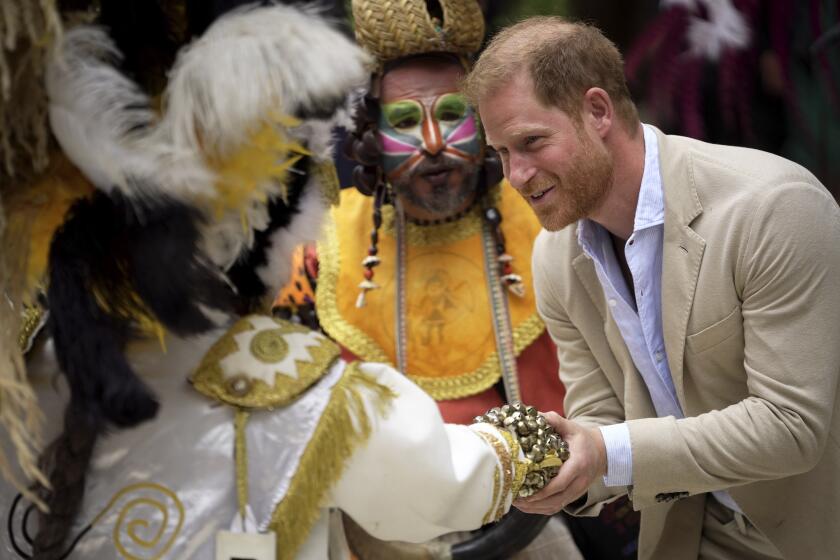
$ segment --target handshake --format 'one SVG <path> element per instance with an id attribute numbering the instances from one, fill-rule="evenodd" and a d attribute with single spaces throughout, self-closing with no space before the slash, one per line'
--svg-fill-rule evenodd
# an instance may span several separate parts
<path id="1" fill-rule="evenodd" d="M 474 423 L 486 423 L 509 433 L 522 451 L 527 467 L 518 494 L 518 498 L 527 498 L 544 488 L 549 481 L 558 474 L 560 468 L 570 455 L 568 443 L 562 439 L 533 406 L 527 406 L 519 403 L 497 407 L 474 419 Z"/>

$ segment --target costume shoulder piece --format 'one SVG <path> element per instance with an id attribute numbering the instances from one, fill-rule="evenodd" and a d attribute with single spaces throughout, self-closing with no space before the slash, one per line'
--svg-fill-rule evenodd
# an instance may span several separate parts
<path id="1" fill-rule="evenodd" d="M 62 3 L 0 0 L 0 242 L 0 290 L 5 303 L 0 313 L 0 431 L 10 433 L 14 456 L 0 448 L 0 474 L 28 493 L 24 477 L 51 486 L 36 468 L 38 413 L 35 396 L 27 382 L 23 355 L 44 318 L 37 305 L 49 312 L 49 325 L 60 367 L 73 389 L 74 404 L 97 426 L 135 426 L 157 415 L 159 400 L 137 376 L 124 351 L 131 340 L 168 331 L 188 337 L 217 327 L 218 312 L 229 316 L 263 307 L 276 292 L 288 258 L 284 248 L 316 236 L 326 204 L 336 196 L 329 128 L 344 111 L 346 93 L 366 81 L 368 57 L 313 10 L 271 2 L 233 7 L 244 2 L 199 3 L 110 0 Z M 313 365 L 300 368 L 293 355 L 290 383 L 275 385 L 273 376 L 237 402 L 246 407 L 291 398 L 318 377 Z M 303 360 L 315 364 L 330 352 L 313 343 Z M 137 20 L 153 27 L 136 36 Z M 14 458 L 25 476 L 15 477 Z"/>
<path id="2" fill-rule="evenodd" d="M 241 520 L 248 519 L 252 505 L 260 531 L 269 530 L 277 535 L 277 559 L 291 560 L 307 538 L 319 515 L 328 490 L 340 479 L 350 457 L 371 436 L 374 417 L 385 418 L 397 393 L 366 373 L 356 364 L 337 363 L 339 347 L 320 333 L 284 320 L 262 315 L 249 315 L 236 322 L 207 352 L 191 379 L 194 387 L 203 394 L 234 408 L 234 456 L 237 498 Z M 249 488 L 257 484 L 255 473 L 263 480 L 277 479 L 268 495 L 251 492 Z M 268 432 L 275 443 L 278 437 L 283 441 L 283 453 L 273 449 L 274 457 L 260 455 L 272 447 L 263 440 Z M 277 467 L 279 458 L 293 456 L 294 467 L 259 470 L 271 465 Z M 247 422 L 261 423 L 261 427 L 246 435 Z M 290 425 L 288 419 L 298 419 L 298 425 Z"/>
<path id="3" fill-rule="evenodd" d="M 240 319 L 212 346 L 190 379 L 194 387 L 205 395 L 230 405 L 247 408 L 265 408 L 283 406 L 294 400 L 310 386 L 324 375 L 339 355 L 339 347 L 322 334 L 291 322 L 261 315 L 250 315 Z"/>

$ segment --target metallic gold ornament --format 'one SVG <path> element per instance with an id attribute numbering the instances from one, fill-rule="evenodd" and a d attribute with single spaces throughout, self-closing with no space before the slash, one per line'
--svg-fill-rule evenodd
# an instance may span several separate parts
<path id="1" fill-rule="evenodd" d="M 552 428 L 533 406 L 526 406 L 521 403 L 497 407 L 474 419 L 474 423 L 487 423 L 508 431 L 518 442 L 529 464 L 528 471 L 518 493 L 519 497 L 528 497 L 542 489 L 559 471 L 561 466 L 569 457 L 568 444 L 559 437 Z"/>
<path id="2" fill-rule="evenodd" d="M 264 363 L 274 363 L 282 361 L 287 355 L 289 350 L 289 346 L 284 337 L 284 331 L 281 329 L 271 329 L 261 331 L 254 335 L 251 341 L 250 350 L 253 356 Z"/>

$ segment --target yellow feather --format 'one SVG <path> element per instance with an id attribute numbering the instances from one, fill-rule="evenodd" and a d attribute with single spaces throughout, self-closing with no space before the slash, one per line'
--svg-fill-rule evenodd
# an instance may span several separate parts
<path id="1" fill-rule="evenodd" d="M 32 303 L 38 289 L 42 287 L 46 274 L 50 246 L 54 233 L 62 225 L 71 206 L 79 199 L 90 196 L 94 191 L 94 187 L 63 154 L 56 153 L 51 155 L 49 167 L 34 183 L 14 189 L 4 197 L 8 219 L 8 227 L 7 238 L 20 242 L 24 240 L 21 247 L 24 262 L 19 262 L 26 270 L 23 298 L 25 303 Z"/>
<path id="2" fill-rule="evenodd" d="M 216 174 L 215 197 L 211 204 L 215 216 L 219 217 L 229 210 L 240 211 L 243 217 L 243 227 L 248 227 L 244 212 L 252 201 L 266 203 L 270 196 L 284 196 L 288 171 L 300 158 L 311 154 L 305 147 L 285 134 L 285 128 L 299 124 L 298 120 L 288 116 L 276 116 L 260 127 L 236 150 L 230 155 L 211 158 L 209 164 Z"/>

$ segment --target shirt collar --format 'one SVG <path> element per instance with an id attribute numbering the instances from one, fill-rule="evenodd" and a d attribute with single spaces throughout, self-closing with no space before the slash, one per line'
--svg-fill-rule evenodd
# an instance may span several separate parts
<path id="1" fill-rule="evenodd" d="M 658 142 L 654 131 L 649 125 L 643 125 L 645 148 L 645 161 L 639 196 L 634 221 L 634 232 L 650 227 L 664 223 L 664 202 L 663 189 L 660 172 Z"/>
<path id="2" fill-rule="evenodd" d="M 650 126 L 643 124 L 643 131 L 645 147 L 645 161 L 638 200 L 634 220 L 634 232 L 664 223 L 664 200 L 663 189 L 660 172 L 658 142 L 655 132 Z M 598 230 L 603 229 L 594 222 L 588 219 L 583 219 L 578 222 L 577 232 L 578 242 L 581 247 L 589 256 L 593 256 L 594 248 L 598 246 L 596 242 L 599 238 Z"/>

